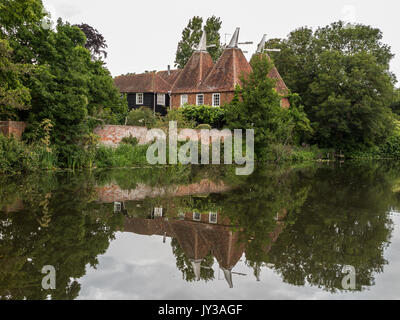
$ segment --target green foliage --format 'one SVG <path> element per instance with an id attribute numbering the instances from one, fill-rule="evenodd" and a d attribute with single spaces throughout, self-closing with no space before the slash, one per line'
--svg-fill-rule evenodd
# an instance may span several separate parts
<path id="1" fill-rule="evenodd" d="M 193 105 L 186 105 L 178 109 L 188 121 L 193 121 L 196 125 L 207 124 L 211 126 L 212 128 L 216 128 L 220 129 L 226 124 L 225 119 L 226 113 L 226 109 L 222 107 L 214 107 L 206 105 L 199 105 L 201 106 Z"/>
<path id="2" fill-rule="evenodd" d="M 254 129 L 255 139 L 255 152 L 259 160 L 265 159 L 268 145 L 277 144 L 292 144 L 299 143 L 303 136 L 311 132 L 309 121 L 298 102 L 298 95 L 293 95 L 289 96 L 292 103 L 291 107 L 287 109 L 281 107 L 281 98 L 275 90 L 275 80 L 267 77 L 273 65 L 270 60 L 266 55 L 254 55 L 251 61 L 253 70 L 247 79 L 242 79 L 243 87 L 236 89 L 235 97 L 231 103 L 226 107 L 226 118 L 228 126 L 232 129 Z"/>
<path id="3" fill-rule="evenodd" d="M 113 167 L 117 168 L 128 167 L 132 167 L 140 165 L 144 165 L 148 164 L 146 159 L 147 145 L 137 145 L 133 147 L 131 144 L 121 144 L 116 148 L 112 148 L 103 146 L 99 146 L 96 152 L 95 161 L 95 166 L 98 168 L 108 168 Z"/>
<path id="4" fill-rule="evenodd" d="M 213 128 L 208 124 L 201 124 L 197 126 L 196 129 L 206 129 L 210 130 Z"/>
<path id="5" fill-rule="evenodd" d="M 190 19 L 188 24 L 185 28 L 182 33 L 182 38 L 178 45 L 175 62 L 175 66 L 181 69 L 183 69 L 188 61 L 192 55 L 195 47 L 199 44 L 202 35 L 202 31 L 203 17 L 195 16 L 191 19 Z M 213 44 L 216 46 L 207 49 L 211 56 L 214 61 L 218 59 L 222 53 L 222 50 L 220 40 L 220 36 L 219 32 L 222 24 L 220 18 L 213 16 L 208 18 L 204 26 L 204 30 L 206 31 L 207 35 L 207 45 Z"/>
<path id="6" fill-rule="evenodd" d="M 24 142 L 19 141 L 12 137 L 8 138 L 0 134 L 0 173 L 19 173 L 34 170 L 37 163 L 37 158 L 30 148 L 26 146 Z"/>
<path id="7" fill-rule="evenodd" d="M 138 143 L 139 142 L 137 138 L 132 136 L 131 134 L 129 137 L 124 137 L 121 141 L 121 143 L 128 144 L 132 146 L 136 146 Z"/>
<path id="8" fill-rule="evenodd" d="M 7 10 L 0 10 L 1 34 L 10 44 L 13 50 L 12 58 L 15 63 L 34 66 L 34 72 L 19 78 L 21 82 L 29 90 L 32 108 L 28 112 L 22 111 L 17 114 L 21 119 L 29 122 L 26 137 L 29 141 L 35 141 L 35 130 L 44 119 L 49 119 L 54 126 L 51 135 L 51 142 L 57 150 L 60 164 L 67 165 L 69 161 L 76 162 L 84 153 L 83 147 L 90 137 L 90 133 L 94 126 L 105 123 L 118 124 L 124 122 L 127 112 L 127 100 L 121 96 L 103 62 L 92 58 L 90 51 L 85 48 L 86 36 L 79 28 L 63 22 L 59 18 L 55 30 L 43 26 L 45 15 L 41 1 L 35 0 L 25 1 L 11 0 L 6 2 Z"/>
<path id="9" fill-rule="evenodd" d="M 7 186 L 8 192 L 13 191 L 17 200 L 23 200 L 23 208 L 11 215 L 0 211 L 0 230 L 2 237 L 0 248 L 0 299 L 23 300 L 44 300 L 50 298 L 56 300 L 68 300 L 77 298 L 81 288 L 77 280 L 85 275 L 87 266 L 95 268 L 98 264 L 98 256 L 105 253 L 110 243 L 115 237 L 115 232 L 123 226 L 123 216 L 118 214 L 112 214 L 112 205 L 102 205 L 93 201 L 96 195 L 93 177 L 86 172 L 79 175 L 55 174 L 32 175 L 25 177 L 1 177 L 1 186 Z M 51 291 L 43 290 L 40 284 L 43 277 L 41 270 L 43 266 L 48 264 L 53 265 L 57 271 L 56 289 Z M 11 204 L 12 199 L 7 196 L 3 187 L 0 191 L 0 210 L 4 205 Z"/>
<path id="10" fill-rule="evenodd" d="M 390 47 L 382 43 L 382 32 L 378 29 L 362 25 L 353 25 L 350 29 L 342 22 L 337 22 L 314 31 L 309 28 L 300 28 L 290 33 L 287 39 L 274 39 L 269 41 L 268 46 L 282 49 L 279 54 L 271 53 L 274 62 L 289 88 L 302 97 L 305 112 L 310 120 L 314 130 L 314 139 L 308 139 L 322 146 L 350 149 L 369 147 L 383 143 L 388 136 L 392 128 L 392 115 L 388 106 L 391 100 L 395 78 L 389 71 L 389 64 L 394 55 L 390 51 Z"/>
<path id="11" fill-rule="evenodd" d="M 144 106 L 137 109 L 134 109 L 130 111 L 127 117 L 127 121 L 126 124 L 132 126 L 144 126 L 148 128 L 151 128 L 156 124 L 157 118 L 149 107 Z"/>
<path id="12" fill-rule="evenodd" d="M 186 118 L 182 112 L 182 108 L 177 108 L 179 109 L 172 109 L 168 110 L 167 115 L 159 119 L 158 120 L 155 126 L 155 127 L 165 129 L 163 130 L 167 130 L 169 127 L 169 121 L 173 121 L 177 122 L 177 127 L 180 128 L 194 128 L 196 127 L 196 123 L 191 119 Z"/>
<path id="13" fill-rule="evenodd" d="M 30 69 L 29 65 L 13 63 L 12 60 L 12 50 L 7 41 L 0 38 L 0 120 L 7 120 L 9 119 L 14 120 L 18 119 L 18 111 L 29 109 L 30 99 L 31 99 L 29 91 L 21 82 L 21 77 L 28 73 Z"/>

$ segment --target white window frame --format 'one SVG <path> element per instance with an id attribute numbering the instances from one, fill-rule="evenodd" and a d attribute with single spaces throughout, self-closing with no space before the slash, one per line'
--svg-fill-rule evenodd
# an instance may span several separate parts
<path id="1" fill-rule="evenodd" d="M 142 93 L 136 93 L 136 105 L 143 105 L 144 103 L 144 94 Z M 141 99 L 138 98 L 141 97 Z"/>
<path id="2" fill-rule="evenodd" d="M 215 224 L 219 223 L 218 222 L 218 213 L 216 212 L 209 212 L 209 222 Z"/>
<path id="3" fill-rule="evenodd" d="M 181 94 L 180 98 L 181 100 L 181 107 L 185 105 L 184 104 L 188 103 L 188 95 L 186 94 Z M 187 101 L 184 101 L 185 100 Z"/>
<path id="4" fill-rule="evenodd" d="M 179 212 L 178 215 L 179 220 L 184 220 L 185 218 L 185 213 L 183 212 Z"/>
<path id="5" fill-rule="evenodd" d="M 201 214 L 198 212 L 193 212 L 193 221 L 201 221 Z"/>
<path id="6" fill-rule="evenodd" d="M 154 218 L 162 218 L 163 216 L 163 208 L 161 207 L 155 207 L 154 210 Z"/>
<path id="7" fill-rule="evenodd" d="M 121 212 L 122 210 L 122 203 L 120 202 L 114 202 L 114 213 Z"/>
<path id="8" fill-rule="evenodd" d="M 157 105 L 165 106 L 166 102 L 165 103 L 166 99 L 166 95 L 165 94 L 157 93 Z"/>
<path id="9" fill-rule="evenodd" d="M 215 107 L 219 107 L 221 104 L 221 94 L 219 93 L 214 93 L 212 96 L 212 105 Z M 218 104 L 219 105 L 215 104 L 215 97 L 217 97 L 218 95 Z"/>
<path id="10" fill-rule="evenodd" d="M 204 94 L 197 94 L 196 97 L 196 105 L 198 106 L 200 105 L 204 105 Z M 199 97 L 202 97 L 202 103 L 199 102 Z"/>

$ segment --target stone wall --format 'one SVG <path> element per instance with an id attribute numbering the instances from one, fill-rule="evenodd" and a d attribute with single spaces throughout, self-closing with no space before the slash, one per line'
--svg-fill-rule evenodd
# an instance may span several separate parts
<path id="1" fill-rule="evenodd" d="M 12 135 L 17 138 L 20 139 L 26 127 L 26 123 L 24 122 L 10 121 L 0 121 L 0 133 L 1 133 L 6 136 L 10 136 Z"/>

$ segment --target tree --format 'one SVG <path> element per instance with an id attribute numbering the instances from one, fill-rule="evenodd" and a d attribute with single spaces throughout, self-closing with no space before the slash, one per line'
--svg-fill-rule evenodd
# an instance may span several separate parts
<path id="1" fill-rule="evenodd" d="M 25 110 L 29 108 L 30 98 L 30 94 L 29 89 L 22 84 L 20 78 L 29 71 L 29 66 L 13 63 L 11 60 L 12 50 L 6 40 L 0 39 L 0 120 L 6 120 L 10 119 L 14 120 L 18 119 L 18 110 Z"/>
<path id="2" fill-rule="evenodd" d="M 220 18 L 213 15 L 213 16 L 208 18 L 205 24 L 204 29 L 206 31 L 207 37 L 207 45 L 215 45 L 215 47 L 211 47 L 207 49 L 211 56 L 214 62 L 216 62 L 221 55 L 222 54 L 221 39 L 220 34 L 219 32 L 221 28 L 222 22 Z"/>
<path id="3" fill-rule="evenodd" d="M 289 88 L 301 96 L 307 115 L 311 121 L 315 134 L 311 142 L 317 142 L 320 146 L 335 147 L 346 149 L 367 147 L 384 141 L 392 129 L 391 112 L 388 107 L 393 92 L 395 77 L 389 70 L 389 64 L 393 56 L 389 47 L 381 42 L 383 32 L 370 26 L 356 25 L 348 29 L 343 22 L 337 22 L 323 28 L 318 28 L 314 33 L 312 29 L 306 27 L 298 29 L 290 33 L 287 39 L 272 39 L 267 43 L 268 47 L 281 48 L 281 52 L 271 54 L 276 65 Z"/>
<path id="4" fill-rule="evenodd" d="M 92 54 L 92 58 L 97 59 L 101 59 L 101 55 L 102 56 L 107 59 L 107 52 L 104 50 L 109 47 L 107 46 L 105 38 L 100 34 L 98 30 L 87 24 L 83 23 L 81 24 L 75 26 L 77 26 L 83 31 L 85 35 L 87 40 L 86 41 L 85 48 L 89 50 Z"/>
<path id="5" fill-rule="evenodd" d="M 292 144 L 299 140 L 298 135 L 304 132 L 310 131 L 308 120 L 301 108 L 297 103 L 292 105 L 289 110 L 281 107 L 281 97 L 276 90 L 276 81 L 268 77 L 269 73 L 273 66 L 269 58 L 265 55 L 254 55 L 251 60 L 252 71 L 247 78 L 242 77 L 242 87 L 237 87 L 234 99 L 227 107 L 226 114 L 226 118 L 228 126 L 233 129 L 237 128 L 254 129 L 255 141 L 255 153 L 260 160 L 266 155 L 267 148 L 272 144 Z"/>
<path id="6" fill-rule="evenodd" d="M 115 123 L 122 122 L 127 112 L 127 103 L 120 95 L 114 84 L 109 71 L 105 69 L 102 61 L 92 60 L 90 53 L 84 46 L 86 38 L 83 32 L 77 27 L 72 26 L 59 20 L 56 27 L 56 32 L 49 31 L 46 41 L 41 44 L 48 50 L 36 48 L 40 70 L 37 75 L 29 79 L 28 85 L 31 90 L 32 100 L 32 110 L 28 116 L 31 129 L 44 119 L 50 119 L 54 126 L 52 133 L 52 141 L 58 148 L 60 159 L 63 163 L 81 153 L 91 129 L 100 122 Z"/>
<path id="7" fill-rule="evenodd" d="M 183 69 L 190 58 L 194 51 L 196 46 L 199 44 L 202 32 L 203 17 L 195 16 L 191 19 L 190 19 L 188 24 L 185 28 L 182 33 L 182 38 L 178 45 L 175 62 L 175 67 Z M 220 18 L 213 16 L 208 18 L 204 27 L 207 34 L 207 45 L 215 44 L 215 47 L 211 47 L 207 49 L 214 61 L 216 61 L 220 56 L 222 52 L 220 40 L 220 36 L 219 31 L 221 27 L 222 23 Z"/>
<path id="8" fill-rule="evenodd" d="M 16 0 L 9 0 L 7 10 L 0 11 L 0 21 L 4 22 L 1 28 L 1 35 L 8 40 L 13 50 L 12 61 L 17 64 L 34 67 L 35 72 L 18 79 L 30 92 L 32 108 L 28 112 L 23 110 L 17 113 L 22 120 L 28 120 L 29 124 L 26 133 L 26 137 L 31 140 L 37 140 L 36 132 L 39 124 L 45 119 L 49 119 L 52 123 L 51 141 L 59 155 L 60 165 L 65 165 L 67 161 L 74 162 L 85 153 L 86 144 L 91 141 L 91 129 L 100 123 L 123 123 L 128 109 L 126 100 L 119 92 L 113 81 L 110 73 L 100 59 L 93 59 L 90 51 L 84 47 L 88 44 L 87 38 L 81 29 L 59 20 L 55 30 L 43 26 L 44 8 L 39 0 L 22 1 Z M 94 40 L 89 38 L 94 54 L 101 53 L 105 43 L 100 35 L 96 34 Z"/>

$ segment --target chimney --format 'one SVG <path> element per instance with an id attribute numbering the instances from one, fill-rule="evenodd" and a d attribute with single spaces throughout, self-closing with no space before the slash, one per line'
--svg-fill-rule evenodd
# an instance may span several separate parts
<path id="1" fill-rule="evenodd" d="M 171 73 L 171 69 L 169 64 L 168 66 L 168 75 L 172 74 Z"/>

